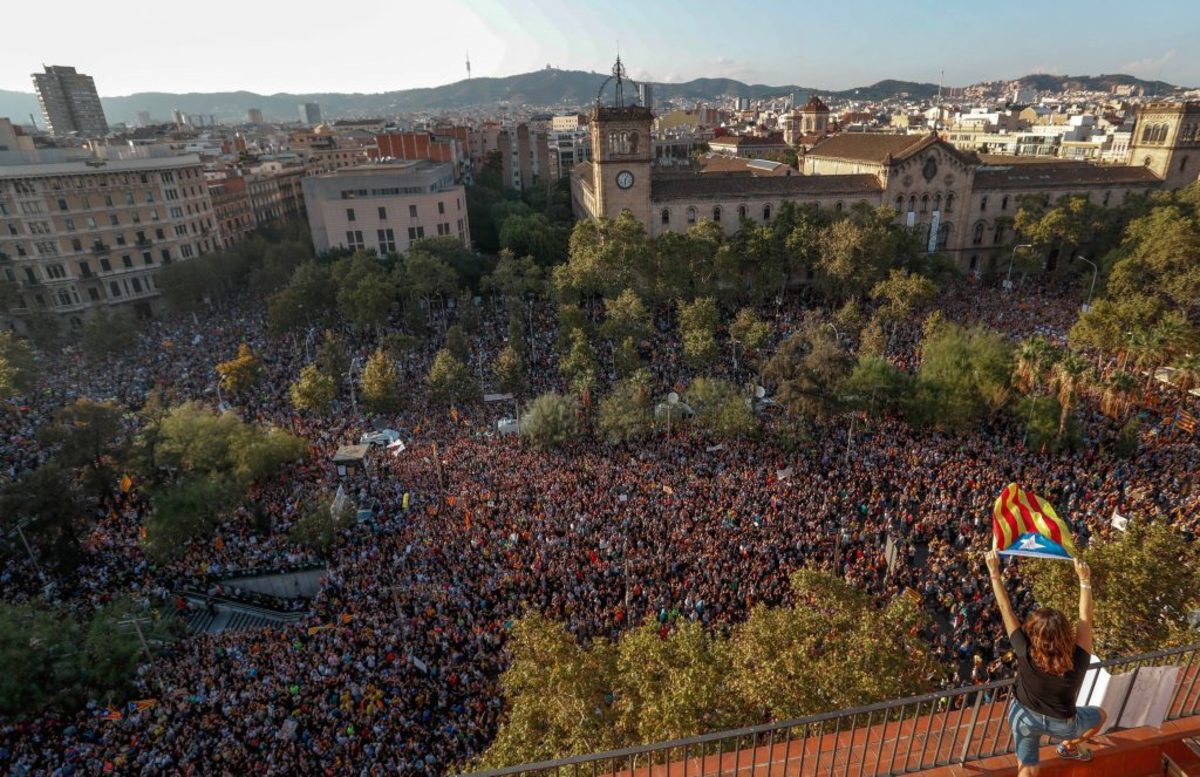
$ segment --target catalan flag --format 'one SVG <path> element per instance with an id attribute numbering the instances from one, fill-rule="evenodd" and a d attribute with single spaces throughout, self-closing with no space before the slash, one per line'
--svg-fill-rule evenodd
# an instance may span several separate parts
<path id="1" fill-rule="evenodd" d="M 97 717 L 103 720 L 114 721 L 118 721 L 123 719 L 123 713 L 116 707 L 110 704 L 104 710 L 97 713 Z"/>
<path id="2" fill-rule="evenodd" d="M 154 708 L 158 703 L 157 699 L 150 698 L 127 702 L 128 709 L 130 713 L 140 712 Z"/>
<path id="3" fill-rule="evenodd" d="M 994 547 L 1002 554 L 1007 555 L 1062 559 L 1074 558 L 1075 552 L 1069 528 L 1048 502 L 1011 482 L 1001 493 L 995 503 L 993 514 L 993 527 Z"/>

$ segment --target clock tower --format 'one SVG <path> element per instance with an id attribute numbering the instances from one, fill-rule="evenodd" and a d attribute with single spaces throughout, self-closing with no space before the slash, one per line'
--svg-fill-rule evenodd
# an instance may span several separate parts
<path id="1" fill-rule="evenodd" d="M 624 100 L 624 91 L 628 82 L 623 65 L 618 57 L 610 76 L 600 88 L 591 120 L 592 166 L 592 186 L 594 190 L 597 215 L 615 220 L 626 209 L 650 231 L 651 162 L 653 149 L 651 137 L 652 113 L 648 107 L 637 105 L 633 98 L 627 106 Z M 611 83 L 612 103 L 605 105 L 605 93 Z"/>

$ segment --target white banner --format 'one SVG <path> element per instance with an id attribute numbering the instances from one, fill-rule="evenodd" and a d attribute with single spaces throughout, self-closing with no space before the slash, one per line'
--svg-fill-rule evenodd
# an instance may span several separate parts
<path id="1" fill-rule="evenodd" d="M 940 227 L 940 210 L 935 210 L 932 214 L 932 219 L 930 225 L 927 250 L 931 253 L 936 252 L 938 247 L 938 235 Z"/>
<path id="2" fill-rule="evenodd" d="M 1114 509 L 1111 519 L 1111 526 L 1120 531 L 1125 532 L 1128 526 L 1129 518 L 1122 516 Z"/>
<path id="3" fill-rule="evenodd" d="M 1135 684 L 1133 672 L 1113 675 L 1101 668 L 1088 670 L 1076 701 L 1078 706 L 1100 706 L 1108 715 L 1104 730 L 1119 724 L 1123 729 L 1143 726 L 1158 727 L 1162 724 L 1174 691 L 1180 667 L 1144 667 L 1138 670 Z M 1120 721 L 1116 721 L 1116 714 L 1121 711 Z M 1093 655 L 1092 662 L 1098 661 Z M 1124 711 L 1120 710 L 1124 701 Z"/>

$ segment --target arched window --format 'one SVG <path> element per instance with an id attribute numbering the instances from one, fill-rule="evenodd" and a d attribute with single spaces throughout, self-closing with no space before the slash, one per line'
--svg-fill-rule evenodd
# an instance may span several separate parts
<path id="1" fill-rule="evenodd" d="M 721 222 L 721 207 L 718 205 L 713 207 L 712 214 L 712 220 L 715 222 Z"/>
<path id="2" fill-rule="evenodd" d="M 981 197 L 980 212 L 986 212 L 987 207 L 988 203 L 988 197 L 986 196 Z"/>
<path id="3" fill-rule="evenodd" d="M 920 211 L 923 215 L 928 212 L 929 204 L 929 194 L 923 194 L 921 200 L 921 207 Z"/>
<path id="4" fill-rule="evenodd" d="M 914 213 L 916 209 L 916 199 L 915 195 L 909 197 L 908 212 L 910 213 Z"/>
<path id="5" fill-rule="evenodd" d="M 1153 130 L 1153 126 L 1148 125 L 1143 128 L 1141 139 L 1142 143 L 1149 143 Z"/>
<path id="6" fill-rule="evenodd" d="M 1005 231 L 1003 223 L 997 223 L 995 227 L 994 236 L 994 244 L 1001 244 L 1004 238 Z"/>
<path id="7" fill-rule="evenodd" d="M 948 243 L 951 230 L 951 225 L 947 223 L 943 223 L 939 228 L 938 235 L 937 249 L 940 250 L 944 248 Z"/>
<path id="8" fill-rule="evenodd" d="M 942 195 L 939 193 L 935 194 L 933 202 L 933 208 L 934 212 L 939 212 L 942 208 Z"/>
<path id="9" fill-rule="evenodd" d="M 638 152 L 639 146 L 639 132 L 629 132 L 627 138 L 626 153 L 635 154 Z"/>
<path id="10" fill-rule="evenodd" d="M 953 212 L 954 194 L 952 193 L 948 193 L 946 199 L 946 205 L 945 209 L 947 213 Z"/>
<path id="11" fill-rule="evenodd" d="M 837 201 L 835 205 L 835 211 L 839 213 L 843 211 L 843 204 L 841 201 Z"/>
<path id="12" fill-rule="evenodd" d="M 895 209 L 897 213 L 903 212 L 903 195 L 897 196 L 896 200 Z"/>
<path id="13" fill-rule="evenodd" d="M 1102 201 L 1102 206 L 1108 206 L 1110 201 L 1111 193 L 1110 191 L 1106 191 L 1103 196 Z"/>
<path id="14" fill-rule="evenodd" d="M 1184 172 L 1187 166 L 1188 160 L 1188 156 L 1184 155 L 1180 160 L 1179 167 L 1179 172 Z"/>
<path id="15" fill-rule="evenodd" d="M 983 240 L 985 225 L 983 222 L 979 222 L 975 227 L 973 237 L 973 245 L 981 245 Z"/>
<path id="16" fill-rule="evenodd" d="M 747 209 L 745 205 L 738 205 L 738 215 L 739 221 L 747 219 Z"/>
<path id="17" fill-rule="evenodd" d="M 762 211 L 763 217 L 763 221 L 769 221 L 771 217 L 771 204 L 765 204 Z"/>
<path id="18" fill-rule="evenodd" d="M 1167 134 L 1168 129 L 1167 125 L 1163 124 L 1164 125 L 1158 125 L 1155 142 L 1160 143 L 1165 142 Z"/>
<path id="19" fill-rule="evenodd" d="M 661 223 L 664 225 L 670 225 L 670 212 L 668 208 L 663 208 L 661 212 Z"/>
<path id="20" fill-rule="evenodd" d="M 1008 207 L 1009 201 L 1009 195 L 1003 195 L 1001 202 L 1001 210 L 1006 211 Z"/>
<path id="21" fill-rule="evenodd" d="M 977 269 L 978 263 L 978 254 L 973 254 L 970 258 L 969 269 L 973 271 Z"/>
<path id="22" fill-rule="evenodd" d="M 696 220 L 696 209 L 693 207 L 688 207 L 686 211 L 686 219 L 688 224 L 695 224 Z"/>

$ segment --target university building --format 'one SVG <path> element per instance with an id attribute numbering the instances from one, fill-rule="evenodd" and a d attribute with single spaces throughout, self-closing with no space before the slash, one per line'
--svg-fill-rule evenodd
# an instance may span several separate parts
<path id="1" fill-rule="evenodd" d="M 628 210 L 654 237 L 669 231 L 684 232 L 703 218 L 720 224 L 729 235 L 737 231 L 743 219 L 763 224 L 787 201 L 841 212 L 859 204 L 893 207 L 900 222 L 919 231 L 929 250 L 953 256 L 964 270 L 985 271 L 1003 265 L 1015 237 L 1011 224 L 1023 194 L 1045 194 L 1052 200 L 1065 195 L 1084 195 L 1097 205 L 1117 207 L 1133 195 L 1180 188 L 1196 180 L 1200 164 L 1200 103 L 1151 103 L 1140 108 L 1130 150 L 1131 165 L 1096 165 L 1088 162 L 985 155 L 959 150 L 934 133 L 902 135 L 859 133 L 835 135 L 821 139 L 801 157 L 801 175 L 770 176 L 741 172 L 706 172 L 667 170 L 652 165 L 651 109 L 622 101 L 624 71 L 619 61 L 602 89 L 592 116 L 592 161 L 575 166 L 571 179 L 573 207 L 577 218 L 613 218 Z M 604 105 L 604 89 L 614 81 L 615 100 Z M 1061 260 L 1053 250 L 1046 260 L 1050 270 Z"/>

